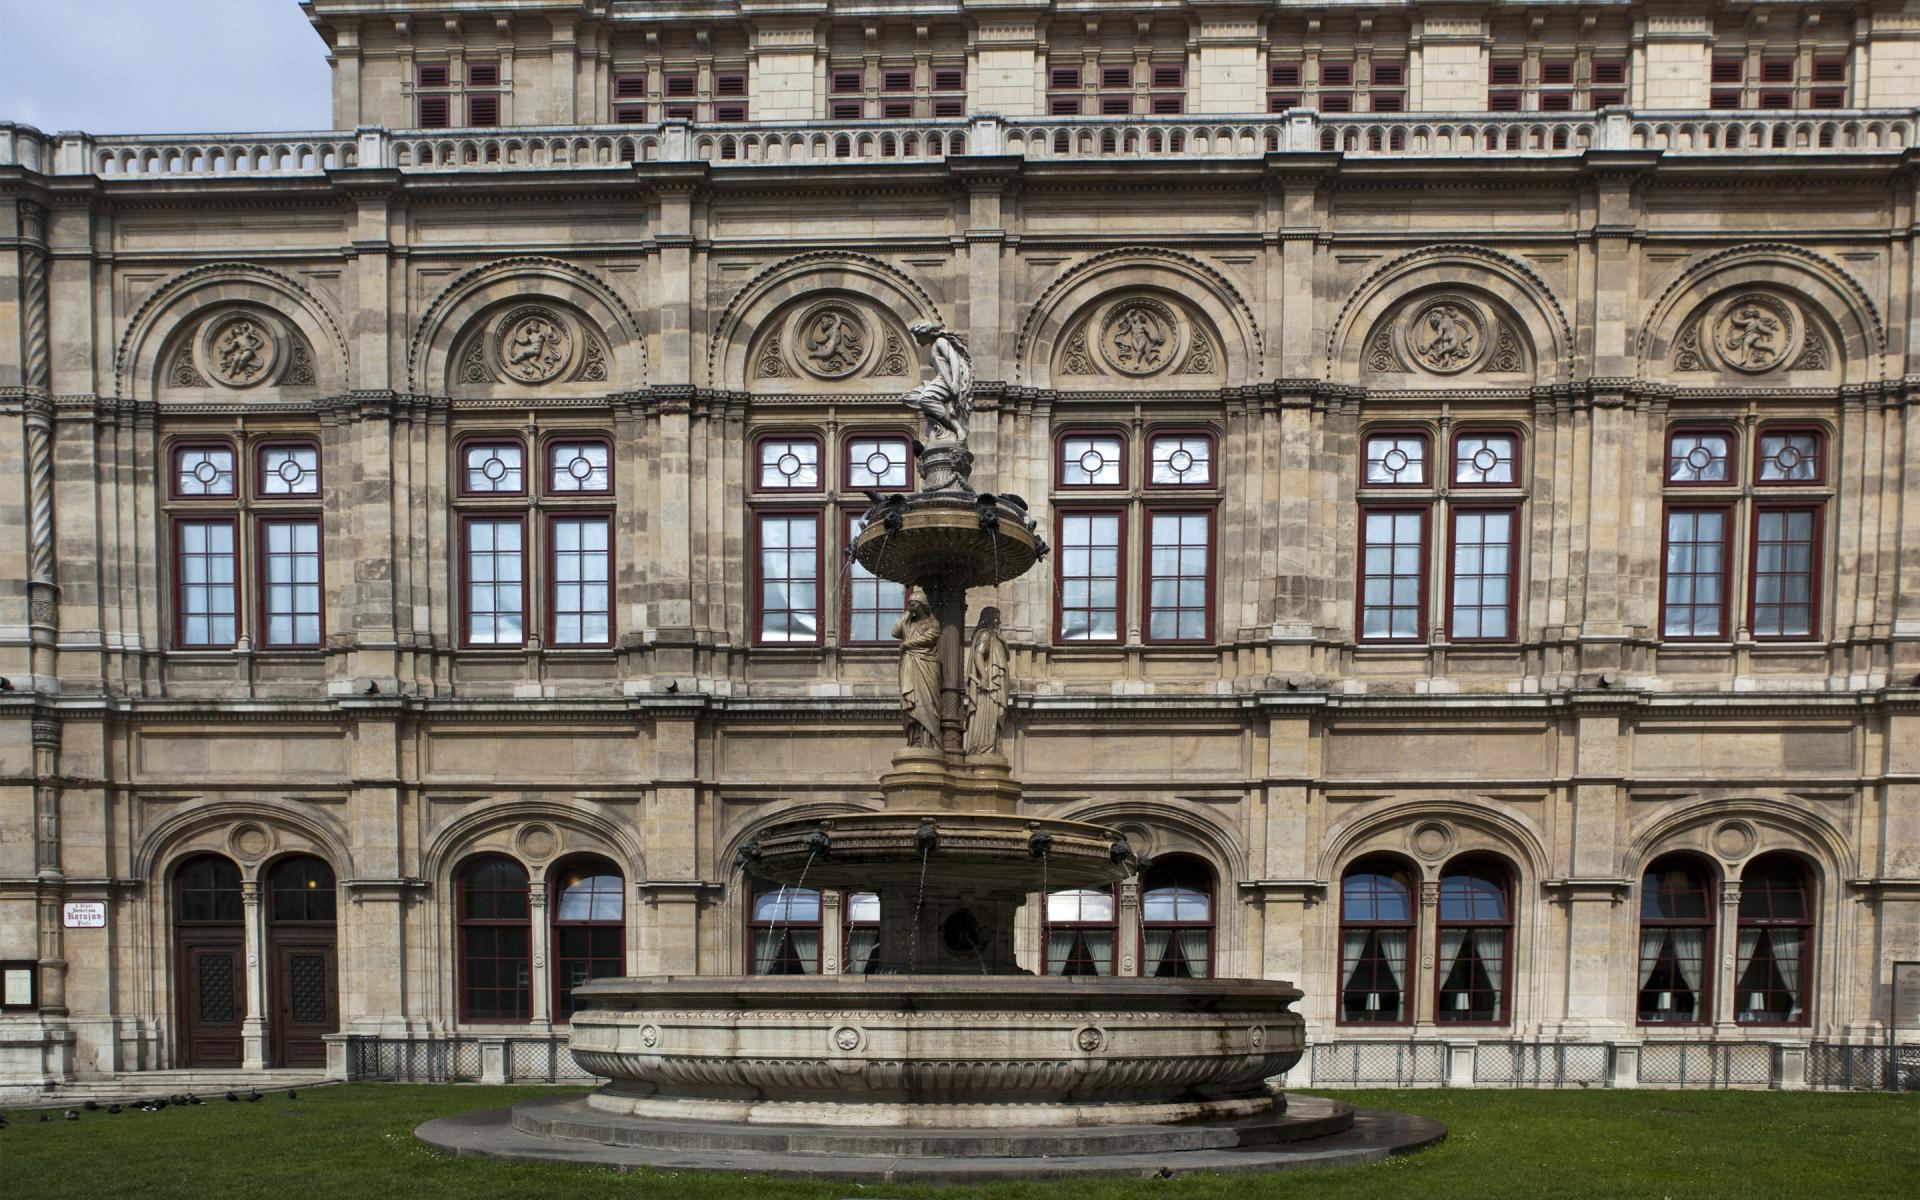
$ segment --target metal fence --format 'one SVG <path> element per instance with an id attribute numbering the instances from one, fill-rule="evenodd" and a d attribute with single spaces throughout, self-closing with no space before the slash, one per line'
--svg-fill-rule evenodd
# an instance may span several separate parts
<path id="1" fill-rule="evenodd" d="M 1324 1086 L 1399 1086 L 1438 1085 L 1445 1080 L 1445 1045 L 1439 1042 L 1404 1041 L 1361 1041 L 1314 1044 L 1311 1049 L 1311 1070 L 1313 1083 Z"/>
<path id="2" fill-rule="evenodd" d="M 1598 1087 L 1607 1084 L 1611 1058 L 1610 1048 L 1601 1044 L 1526 1042 L 1483 1042 L 1475 1047 L 1473 1077 L 1475 1085 L 1546 1088 L 1561 1087 Z"/>
<path id="3" fill-rule="evenodd" d="M 1775 1048 L 1769 1043 L 1730 1042 L 1685 1042 L 1657 1043 L 1649 1042 L 1641 1048 L 1639 1080 L 1643 1084 L 1695 1087 L 1767 1086 L 1775 1080 Z"/>
<path id="4" fill-rule="evenodd" d="M 1576 1042 L 1403 1039 L 1330 1041 L 1313 1043 L 1308 1057 L 1285 1078 L 1289 1087 L 1451 1087 L 1590 1088 L 1634 1086 L 1665 1088 L 1798 1088 L 1862 1090 L 1920 1090 L 1920 1045 L 1722 1041 Z"/>
<path id="5" fill-rule="evenodd" d="M 1893 1046 L 1832 1043 L 1814 1043 L 1808 1047 L 1807 1082 L 1809 1087 L 1854 1090 L 1920 1091 L 1920 1045 Z"/>

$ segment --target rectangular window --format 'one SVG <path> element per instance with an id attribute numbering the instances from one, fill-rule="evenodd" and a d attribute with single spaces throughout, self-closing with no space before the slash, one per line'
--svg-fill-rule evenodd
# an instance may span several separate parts
<path id="1" fill-rule="evenodd" d="M 180 521 L 175 526 L 178 612 L 176 621 L 182 647 L 223 648 L 236 644 L 238 625 L 236 557 L 236 524 L 232 518 Z"/>
<path id="2" fill-rule="evenodd" d="M 914 89 L 914 71 L 911 67 L 903 69 L 887 69 L 882 71 L 882 90 L 889 92 L 908 92 Z"/>
<path id="3" fill-rule="evenodd" d="M 1816 109 L 1837 109 L 1845 107 L 1845 95 L 1842 89 L 1814 89 L 1810 94 L 1808 107 Z"/>
<path id="4" fill-rule="evenodd" d="M 714 80 L 714 95 L 726 97 L 743 97 L 747 95 L 747 74 L 742 72 L 715 73 Z"/>
<path id="5" fill-rule="evenodd" d="M 1513 486 L 1516 480 L 1517 439 L 1513 434 L 1465 432 L 1455 438 L 1454 484 L 1469 486 Z"/>
<path id="6" fill-rule="evenodd" d="M 518 442 L 469 442 L 462 445 L 463 465 L 460 490 L 467 495 L 523 495 L 526 490 L 523 447 Z"/>
<path id="7" fill-rule="evenodd" d="M 1318 96 L 1319 111 L 1334 113 L 1344 113 L 1351 112 L 1353 108 L 1353 98 L 1351 93 L 1345 92 L 1323 92 Z"/>
<path id="8" fill-rule="evenodd" d="M 1187 434 L 1157 434 L 1149 442 L 1150 471 L 1149 483 L 1154 486 L 1207 486 L 1213 483 L 1211 468 L 1212 437 L 1199 433 Z"/>
<path id="9" fill-rule="evenodd" d="M 1369 101 L 1370 111 L 1378 113 L 1397 113 L 1405 110 L 1405 94 L 1397 91 L 1375 91 L 1370 94 Z"/>
<path id="10" fill-rule="evenodd" d="M 1273 63 L 1270 67 L 1269 86 L 1291 88 L 1300 86 L 1302 64 L 1295 62 Z"/>
<path id="11" fill-rule="evenodd" d="M 1353 64 L 1349 62 L 1322 62 L 1320 66 L 1320 86 L 1325 87 L 1347 87 L 1353 83 Z"/>
<path id="12" fill-rule="evenodd" d="M 1211 615 L 1210 583 L 1211 579 L 1210 543 L 1213 518 L 1211 511 L 1191 512 L 1149 512 L 1147 635 L 1149 641 L 1207 641 L 1210 635 Z"/>
<path id="13" fill-rule="evenodd" d="M 733 104 L 715 104 L 713 112 L 714 120 L 718 122 L 745 122 L 749 116 L 747 106 L 743 102 Z M 723 157 L 727 154 L 723 147 Z"/>
<path id="14" fill-rule="evenodd" d="M 1567 86 L 1572 84 L 1574 79 L 1574 62 L 1570 60 L 1548 60 L 1540 63 L 1540 84 L 1547 86 Z"/>
<path id="15" fill-rule="evenodd" d="M 446 128 L 450 126 L 450 96 L 443 94 L 418 96 L 418 124 L 420 128 Z"/>
<path id="16" fill-rule="evenodd" d="M 520 516 L 508 517 L 468 517 L 464 519 L 465 644 L 476 646 L 518 646 L 524 643 L 525 593 L 524 588 L 525 566 L 524 525 Z"/>
<path id="17" fill-rule="evenodd" d="M 1121 638 L 1120 617 L 1122 515 L 1117 512 L 1066 511 L 1059 516 L 1058 623 L 1060 641 L 1117 642 Z"/>
<path id="18" fill-rule="evenodd" d="M 816 644 L 820 641 L 818 597 L 819 553 L 819 515 L 811 513 L 760 513 L 756 521 L 759 569 L 758 641 L 772 644 Z"/>
<path id="19" fill-rule="evenodd" d="M 614 81 L 616 99 L 645 99 L 647 95 L 647 78 L 644 74 L 618 75 Z"/>
<path id="20" fill-rule="evenodd" d="M 498 63 L 485 63 L 475 62 L 468 65 L 468 82 L 470 86 L 487 87 L 499 86 L 500 78 Z"/>
<path id="21" fill-rule="evenodd" d="M 1104 96 L 1100 98 L 1100 110 L 1102 115 L 1127 115 L 1131 113 L 1132 105 L 1132 97 L 1125 95 L 1119 96 Z"/>
<path id="22" fill-rule="evenodd" d="M 1742 107 L 1742 92 L 1738 89 L 1713 89 L 1710 94 L 1710 108 L 1716 110 L 1736 110 Z"/>
<path id="23" fill-rule="evenodd" d="M 1066 97 L 1057 96 L 1049 98 L 1049 115 L 1079 115 L 1081 107 L 1081 100 L 1077 97 Z"/>
<path id="24" fill-rule="evenodd" d="M 468 125 L 474 127 L 494 127 L 500 123 L 499 95 L 493 94 L 472 94 L 467 97 Z"/>
<path id="25" fill-rule="evenodd" d="M 1156 89 L 1176 89 L 1184 87 L 1184 67 L 1176 65 L 1157 65 L 1152 68 L 1152 87 Z"/>
<path id="26" fill-rule="evenodd" d="M 610 518 L 603 515 L 554 517 L 550 523 L 550 641 L 556 646 L 601 646 L 611 642 L 610 543 Z"/>
<path id="27" fill-rule="evenodd" d="M 933 91 L 962 91 L 965 87 L 965 72 L 963 68 L 936 68 L 933 73 Z"/>
<path id="28" fill-rule="evenodd" d="M 1274 93 L 1269 95 L 1268 106 L 1270 112 L 1281 112 L 1300 107 L 1302 99 L 1298 93 Z"/>
<path id="29" fill-rule="evenodd" d="M 18 1011 L 31 1010 L 37 1007 L 37 983 L 38 963 L 32 960 L 9 960 L 0 963 L 0 1011 Z"/>
<path id="30" fill-rule="evenodd" d="M 1589 97 L 1589 107 L 1596 109 L 1607 107 L 1625 105 L 1625 92 L 1617 89 L 1593 90 Z"/>
<path id="31" fill-rule="evenodd" d="M 549 442 L 549 492 L 559 494 L 603 494 L 611 491 L 610 446 L 604 441 L 566 441 Z"/>
<path id="32" fill-rule="evenodd" d="M 1081 86 L 1081 75 L 1079 67 L 1050 67 L 1049 72 L 1049 89 L 1054 90 L 1078 90 Z"/>
<path id="33" fill-rule="evenodd" d="M 1539 95 L 1539 111 L 1558 112 L 1572 111 L 1573 106 L 1573 95 L 1569 92 L 1546 92 Z"/>
<path id="34" fill-rule="evenodd" d="M 1769 57 L 1761 60 L 1760 69 L 1760 80 L 1764 83 L 1794 83 L 1796 72 L 1794 59 L 1789 57 Z"/>
<path id="35" fill-rule="evenodd" d="M 855 561 L 849 559 L 845 641 L 852 643 L 883 643 L 891 640 L 893 626 L 905 609 L 907 585 L 879 578 Z M 861 517 L 849 513 L 847 527 L 849 545 L 860 528 Z"/>
<path id="36" fill-rule="evenodd" d="M 1412 641 L 1421 639 L 1424 613 L 1426 511 L 1422 509 L 1364 509 L 1362 515 L 1361 639 L 1369 641 Z"/>
<path id="37" fill-rule="evenodd" d="M 1521 110 L 1522 93 L 1515 91 L 1495 91 L 1488 94 L 1488 110 L 1495 112 L 1516 112 Z"/>
<path id="38" fill-rule="evenodd" d="M 1401 62 L 1386 62 L 1375 60 L 1369 66 L 1369 83 L 1374 86 L 1401 87 L 1405 81 L 1405 64 Z"/>
<path id="39" fill-rule="evenodd" d="M 1822 57 L 1813 59 L 1812 80 L 1816 83 L 1840 83 L 1846 80 L 1847 61 L 1845 57 Z"/>
<path id="40" fill-rule="evenodd" d="M 1591 63 L 1591 82 L 1596 85 L 1624 84 L 1626 79 L 1626 64 L 1624 60 L 1596 60 Z"/>
<path id="41" fill-rule="evenodd" d="M 1367 438 L 1364 483 L 1369 486 L 1421 486 L 1426 484 L 1427 438 L 1421 432 L 1373 434 Z"/>
<path id="42" fill-rule="evenodd" d="M 422 63 L 417 66 L 417 87 L 447 87 L 450 83 L 450 65 L 446 63 Z"/>
<path id="43" fill-rule="evenodd" d="M 1762 430 L 1757 447 L 1756 482 L 1761 484 L 1816 485 L 1824 481 L 1823 458 L 1823 435 L 1815 430 Z"/>
<path id="44" fill-rule="evenodd" d="M 1490 61 L 1488 80 L 1490 84 L 1498 86 L 1517 86 L 1522 83 L 1523 61 L 1516 59 Z"/>
<path id="45" fill-rule="evenodd" d="M 1132 68 L 1127 66 L 1103 67 L 1101 74 L 1101 87 L 1106 90 L 1127 89 L 1132 88 Z"/>
<path id="46" fill-rule="evenodd" d="M 965 100 L 961 98 L 936 98 L 933 103 L 933 116 L 937 118 L 956 118 L 965 116 Z"/>
<path id="47" fill-rule="evenodd" d="M 615 122 L 621 124 L 644 124 L 647 120 L 647 107 L 643 104 L 616 105 L 615 114 Z"/>
<path id="48" fill-rule="evenodd" d="M 174 497 L 186 499 L 209 498 L 230 498 L 236 495 L 235 454 L 231 446 L 221 445 L 181 446 L 174 451 Z"/>
<path id="49" fill-rule="evenodd" d="M 1711 60 L 1711 81 L 1716 84 L 1741 83 L 1744 79 L 1744 59 L 1737 57 L 1722 57 Z"/>
<path id="50" fill-rule="evenodd" d="M 818 491 L 821 486 L 820 459 L 820 443 L 812 437 L 769 437 L 757 442 L 759 468 L 758 489 L 764 491 Z"/>
<path id="51" fill-rule="evenodd" d="M 259 451 L 259 494 L 264 498 L 315 496 L 319 494 L 318 449 L 311 445 L 262 446 Z"/>
<path id="52" fill-rule="evenodd" d="M 1776 90 L 1764 90 L 1759 93 L 1757 108 L 1765 110 L 1789 109 L 1793 107 L 1793 94 L 1791 90 L 1783 89 Z"/>
<path id="53" fill-rule="evenodd" d="M 1820 521 L 1817 507 L 1756 507 L 1753 558 L 1753 602 L 1751 631 L 1755 638 L 1809 638 L 1815 633 L 1817 582 L 1816 566 Z"/>
<path id="54" fill-rule="evenodd" d="M 691 104 L 671 104 L 664 106 L 664 118 L 668 120 L 680 120 L 691 121 L 696 118 L 696 106 Z"/>
<path id="55" fill-rule="evenodd" d="M 1082 434 L 1064 436 L 1060 441 L 1060 487 L 1125 487 L 1124 468 L 1124 441 L 1118 434 Z"/>
<path id="56" fill-rule="evenodd" d="M 320 524 L 316 518 L 264 520 L 260 526 L 261 549 L 262 603 L 264 614 L 264 644 L 272 647 L 320 645 L 322 630 L 322 602 Z"/>
<path id="57" fill-rule="evenodd" d="M 888 490 L 906 488 L 910 485 L 909 448 L 905 437 L 850 437 L 847 442 L 847 486 L 854 489 Z"/>
<path id="58" fill-rule="evenodd" d="M 1708 508 L 1670 508 L 1666 514 L 1663 568 L 1663 633 L 1669 639 L 1717 639 L 1726 636 L 1725 611 L 1729 509 L 1722 507 Z"/>
<path id="59" fill-rule="evenodd" d="M 1671 484 L 1719 485 L 1731 482 L 1732 434 L 1710 430 L 1677 430 L 1670 434 L 1667 465 L 1667 481 Z"/>
<path id="60" fill-rule="evenodd" d="M 1449 636 L 1454 641 L 1505 640 L 1513 638 L 1514 562 L 1513 556 L 1516 513 L 1513 509 L 1454 509 L 1452 517 Z"/>
<path id="61" fill-rule="evenodd" d="M 859 93 L 864 89 L 863 71 L 857 70 L 836 70 L 831 73 L 831 92 L 838 94 Z"/>
<path id="62" fill-rule="evenodd" d="M 912 114 L 913 104 L 912 100 L 888 100 L 881 103 L 881 114 L 884 119 L 902 120 L 911 118 Z"/>
<path id="63" fill-rule="evenodd" d="M 830 116 L 837 120 L 857 120 L 863 118 L 863 102 L 858 100 L 851 101 L 835 101 L 830 104 Z"/>
<path id="64" fill-rule="evenodd" d="M 690 98 L 697 95 L 697 72 L 667 74 L 663 78 L 664 94 L 669 97 Z"/>

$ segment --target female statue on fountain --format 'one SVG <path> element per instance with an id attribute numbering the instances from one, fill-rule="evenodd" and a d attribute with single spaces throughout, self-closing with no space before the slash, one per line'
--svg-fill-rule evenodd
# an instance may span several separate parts
<path id="1" fill-rule="evenodd" d="M 938 749 L 942 746 L 940 712 L 941 667 L 939 657 L 940 626 L 925 595 L 916 588 L 910 596 L 906 612 L 893 627 L 892 636 L 901 643 L 899 687 L 909 746 Z"/>

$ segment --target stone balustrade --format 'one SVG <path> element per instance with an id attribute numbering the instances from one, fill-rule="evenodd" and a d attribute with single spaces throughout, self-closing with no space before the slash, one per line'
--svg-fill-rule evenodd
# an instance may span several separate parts
<path id="1" fill-rule="evenodd" d="M 537 128 L 176 135 L 47 135 L 28 126 L 0 123 L 0 163 L 48 174 L 130 178 L 178 178 L 311 176 L 358 166 L 420 172 L 475 168 L 545 170 L 615 167 L 633 162 L 705 162 L 720 168 L 767 164 L 937 160 L 958 155 L 1001 155 L 1038 161 L 1110 159 L 1255 159 L 1280 152 L 1394 159 L 1579 156 L 1590 151 L 1654 151 L 1667 156 L 1896 153 L 1913 146 L 1920 110 L 1635 111 L 1612 107 L 1598 112 L 1324 114 L 1306 110 L 1246 117 L 1062 117 L 694 123 Z"/>

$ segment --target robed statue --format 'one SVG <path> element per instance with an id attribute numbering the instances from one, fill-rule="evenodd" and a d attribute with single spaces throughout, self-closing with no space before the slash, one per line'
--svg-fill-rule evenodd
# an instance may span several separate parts
<path id="1" fill-rule="evenodd" d="M 964 739 L 964 750 L 968 755 L 998 753 L 1009 692 L 1009 651 L 1000 633 L 1000 611 L 993 606 L 981 610 L 967 655 L 966 668 L 968 718 Z"/>
<path id="2" fill-rule="evenodd" d="M 925 595 L 916 589 L 910 597 L 906 611 L 893 627 L 892 636 L 900 642 L 899 688 L 908 744 L 915 747 L 941 748 L 940 711 L 941 671 L 939 656 L 940 626 Z"/>

